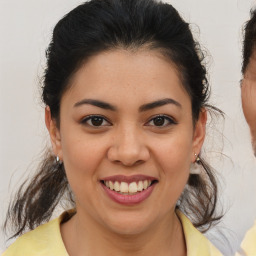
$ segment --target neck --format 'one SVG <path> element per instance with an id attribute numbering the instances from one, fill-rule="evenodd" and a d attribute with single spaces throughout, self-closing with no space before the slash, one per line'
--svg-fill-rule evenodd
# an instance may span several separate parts
<path id="1" fill-rule="evenodd" d="M 182 256 L 186 255 L 186 248 L 185 241 L 181 224 L 174 210 L 172 213 L 152 225 L 146 230 L 138 234 L 128 234 L 130 235 L 116 233 L 97 223 L 90 218 L 87 218 L 78 212 L 72 219 L 62 225 L 61 230 L 65 246 L 70 256 L 81 255 L 81 256 L 94 255 L 96 256 L 101 255 L 127 255 L 125 256 L 134 255 L 140 256 L 141 255 L 173 255 Z"/>

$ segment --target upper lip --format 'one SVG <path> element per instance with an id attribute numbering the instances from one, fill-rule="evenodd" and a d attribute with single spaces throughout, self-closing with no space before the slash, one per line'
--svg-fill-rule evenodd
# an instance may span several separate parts
<path id="1" fill-rule="evenodd" d="M 133 175 L 129 176 L 121 175 L 115 175 L 111 176 L 105 177 L 99 180 L 106 181 L 112 181 L 125 182 L 129 183 L 141 181 L 147 180 L 150 181 L 157 180 L 157 178 L 151 176 L 143 175 Z"/>

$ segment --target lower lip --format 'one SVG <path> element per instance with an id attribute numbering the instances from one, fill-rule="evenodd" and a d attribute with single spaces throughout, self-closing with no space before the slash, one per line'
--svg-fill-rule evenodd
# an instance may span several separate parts
<path id="1" fill-rule="evenodd" d="M 133 205 L 138 204 L 142 202 L 148 198 L 151 194 L 154 188 L 155 184 L 152 185 L 145 190 L 144 190 L 133 195 L 124 195 L 110 189 L 103 184 L 101 183 L 102 186 L 107 195 L 114 201 L 120 204 L 125 205 Z"/>

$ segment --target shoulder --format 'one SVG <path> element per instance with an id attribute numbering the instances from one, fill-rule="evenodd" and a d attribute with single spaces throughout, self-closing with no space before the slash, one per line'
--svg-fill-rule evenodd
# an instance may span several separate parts
<path id="1" fill-rule="evenodd" d="M 47 223 L 40 226 L 33 230 L 26 233 L 20 237 L 11 245 L 9 247 L 1 256 L 32 256 L 39 255 L 37 256 L 55 255 L 64 256 L 68 256 L 61 236 L 60 229 L 60 224 L 64 217 L 66 216 L 67 212 L 64 212 L 61 216 Z"/>
<path id="2" fill-rule="evenodd" d="M 243 241 L 241 245 L 241 250 L 240 250 L 242 254 L 247 255 L 256 255 L 256 222 L 255 220 L 254 226 L 247 232 Z"/>
<path id="3" fill-rule="evenodd" d="M 185 237 L 187 248 L 187 255 L 190 256 L 204 255 L 205 256 L 222 256 L 222 255 L 218 249 L 201 233 L 195 228 L 191 222 L 182 212 L 178 210 L 177 214 L 182 224 L 183 229 Z"/>

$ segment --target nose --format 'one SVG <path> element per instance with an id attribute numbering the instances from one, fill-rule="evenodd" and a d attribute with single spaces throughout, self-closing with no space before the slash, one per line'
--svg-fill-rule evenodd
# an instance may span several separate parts
<path id="1" fill-rule="evenodd" d="M 109 160 L 113 162 L 122 164 L 126 166 L 132 166 L 140 164 L 147 161 L 150 157 L 150 153 L 148 148 L 145 143 L 144 136 L 135 128 L 126 128 L 124 129 L 119 129 L 119 131 L 114 134 L 113 140 L 107 154 Z"/>

